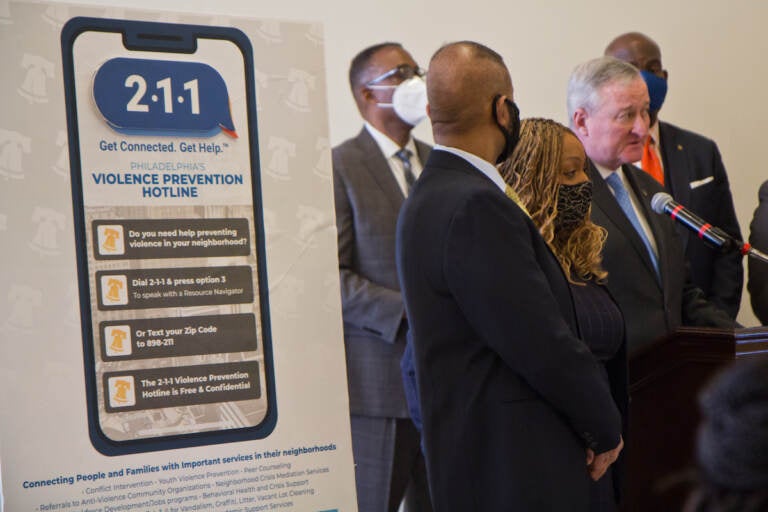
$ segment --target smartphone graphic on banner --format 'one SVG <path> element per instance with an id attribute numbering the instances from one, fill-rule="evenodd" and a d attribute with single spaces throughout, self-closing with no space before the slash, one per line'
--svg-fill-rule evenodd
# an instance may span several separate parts
<path id="1" fill-rule="evenodd" d="M 277 418 L 266 275 L 252 49 L 246 34 L 231 28 L 75 17 L 62 28 L 62 44 L 87 398 L 90 438 L 95 448 L 106 456 L 260 438 L 272 432 Z"/>

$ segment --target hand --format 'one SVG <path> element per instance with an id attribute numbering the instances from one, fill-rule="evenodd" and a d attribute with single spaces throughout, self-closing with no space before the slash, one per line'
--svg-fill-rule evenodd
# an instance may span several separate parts
<path id="1" fill-rule="evenodd" d="M 608 468 L 618 457 L 624 445 L 622 438 L 620 436 L 620 442 L 614 449 L 595 455 L 594 451 L 590 449 L 587 449 L 587 465 L 589 472 L 591 478 L 595 481 L 599 480 L 604 475 Z"/>

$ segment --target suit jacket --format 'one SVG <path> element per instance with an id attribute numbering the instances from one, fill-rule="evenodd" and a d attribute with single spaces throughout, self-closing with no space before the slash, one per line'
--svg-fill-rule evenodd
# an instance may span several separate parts
<path id="1" fill-rule="evenodd" d="M 768 263 L 750 258 L 748 264 L 749 271 L 748 286 L 752 308 L 755 314 L 763 325 L 768 324 Z M 750 227 L 750 244 L 762 252 L 768 252 L 768 180 L 761 185 L 759 192 L 759 204 L 754 214 Z"/>
<path id="2" fill-rule="evenodd" d="M 741 234 L 725 169 L 717 145 L 711 140 L 697 134 L 664 122 L 659 122 L 659 129 L 666 187 L 675 199 L 708 222 L 740 240 Z M 687 258 L 690 263 L 692 282 L 703 291 L 707 299 L 722 309 L 735 319 L 740 306 L 743 283 L 743 257 L 739 252 L 721 253 L 707 246 L 693 233 L 682 226 L 678 226 Z"/>
<path id="3" fill-rule="evenodd" d="M 364 127 L 357 136 L 344 142 L 332 150 L 334 188 L 342 303 L 351 414 L 384 417 L 408 417 L 399 364 L 405 344 L 406 325 L 403 320 L 404 308 L 395 266 L 395 230 L 398 214 L 404 198 L 382 151 Z M 420 161 L 425 162 L 430 150 L 429 145 L 416 141 Z"/>
<path id="4" fill-rule="evenodd" d="M 734 324 L 727 314 L 705 299 L 703 292 L 691 282 L 690 274 L 681 243 L 671 219 L 653 212 L 650 205 L 652 196 L 663 189 L 660 184 L 640 169 L 630 165 L 623 166 L 624 175 L 641 204 L 642 212 L 649 224 L 657 245 L 660 276 L 656 274 L 646 247 L 596 168 L 590 163 L 589 171 L 593 186 L 592 221 L 606 229 L 608 234 L 603 253 L 603 264 L 608 273 L 606 286 L 624 314 L 629 354 L 673 332 L 678 326 L 687 325 L 732 328 Z"/>
<path id="5" fill-rule="evenodd" d="M 423 439 L 434 510 L 556 510 L 585 511 L 588 507 L 588 476 L 585 464 L 585 447 L 591 447 L 598 453 L 617 446 L 622 422 L 600 368 L 588 348 L 573 334 L 578 330 L 569 287 L 559 265 L 529 218 L 489 179 L 463 159 L 448 152 L 434 150 L 404 206 L 397 227 L 397 263 L 411 329 L 423 423 Z"/>

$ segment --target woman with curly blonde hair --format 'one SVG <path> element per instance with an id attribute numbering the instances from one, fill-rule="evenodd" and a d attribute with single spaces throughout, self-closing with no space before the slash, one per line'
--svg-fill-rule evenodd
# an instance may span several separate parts
<path id="1" fill-rule="evenodd" d="M 592 185 L 586 174 L 586 155 L 577 137 L 565 126 L 549 119 L 527 119 L 522 122 L 519 141 L 512 156 L 498 167 L 505 180 L 516 193 L 518 204 L 525 209 L 558 260 L 570 284 L 579 328 L 579 335 L 605 369 L 605 375 L 615 401 L 625 420 L 628 400 L 626 343 L 622 313 L 602 284 L 610 277 L 601 265 L 601 253 L 606 237 L 606 230 L 590 221 Z M 591 512 L 613 512 L 618 509 L 622 456 L 601 479 L 591 484 Z"/>
<path id="2" fill-rule="evenodd" d="M 594 278 L 599 282 L 603 282 L 607 274 L 601 267 L 601 252 L 607 233 L 605 229 L 591 222 L 589 215 L 591 208 L 591 183 L 586 176 L 584 150 L 575 135 L 566 127 L 550 119 L 527 119 L 522 122 L 520 140 L 512 157 L 502 164 L 499 169 L 506 182 L 515 190 L 543 237 L 559 260 L 564 272 L 571 283 Z"/>

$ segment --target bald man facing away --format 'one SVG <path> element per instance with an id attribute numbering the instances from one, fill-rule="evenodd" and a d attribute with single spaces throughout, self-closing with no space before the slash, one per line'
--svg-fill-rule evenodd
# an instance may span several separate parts
<path id="1" fill-rule="evenodd" d="M 599 478 L 621 450 L 621 420 L 599 368 L 586 346 L 576 337 L 577 327 L 567 282 L 557 262 L 527 215 L 505 193 L 505 185 L 493 164 L 511 153 L 519 133 L 519 118 L 509 74 L 500 55 L 484 46 L 467 41 L 445 45 L 432 57 L 427 78 L 429 109 L 436 145 L 402 210 L 398 221 L 396 257 L 415 357 L 429 483 L 435 510 L 490 511 L 588 511 L 589 478 Z"/>

